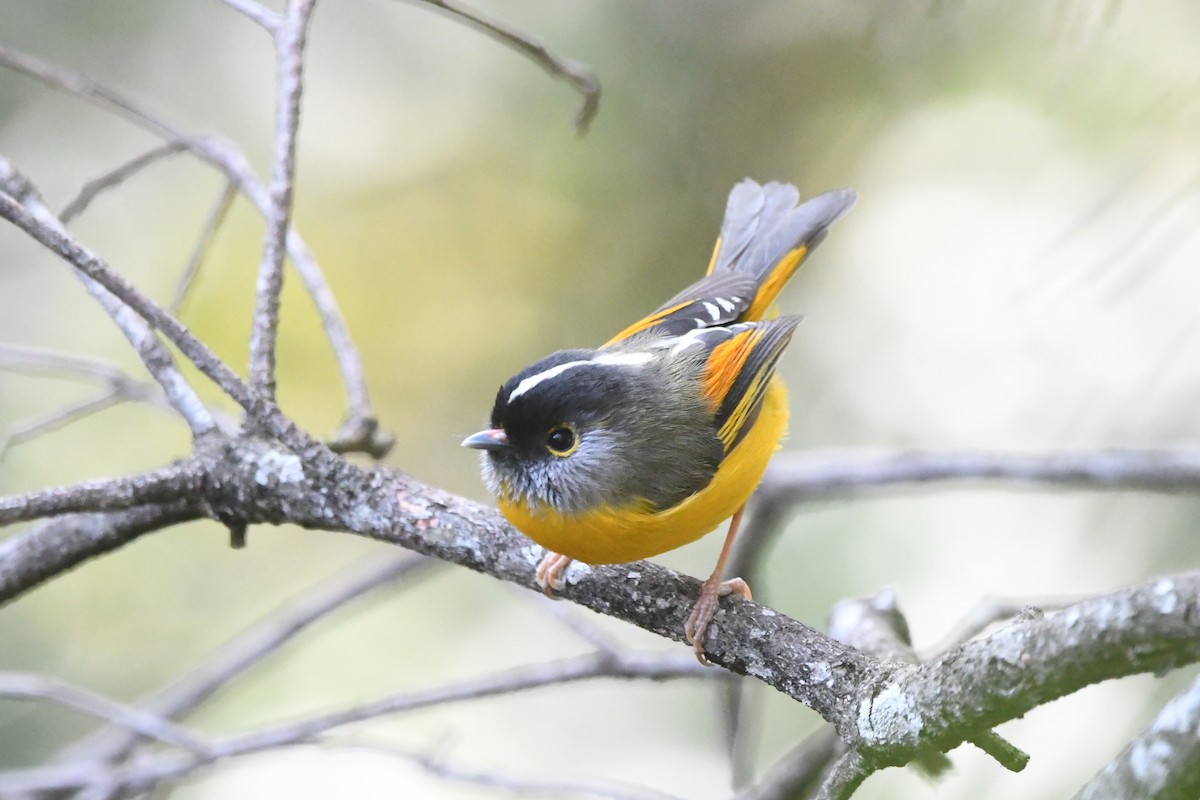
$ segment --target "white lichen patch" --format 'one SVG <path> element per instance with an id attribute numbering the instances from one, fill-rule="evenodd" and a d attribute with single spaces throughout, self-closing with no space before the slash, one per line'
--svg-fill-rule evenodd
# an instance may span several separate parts
<path id="1" fill-rule="evenodd" d="M 1103 629 L 1125 628 L 1135 617 L 1135 609 L 1131 598 L 1122 593 L 1105 599 L 1097 604 L 1094 616 L 1095 622 Z"/>
<path id="2" fill-rule="evenodd" d="M 1136 742 L 1130 753 L 1130 771 L 1149 797 L 1155 795 L 1166 785 L 1171 772 L 1170 763 L 1172 748 L 1166 741 L 1155 740 L 1148 742 Z"/>
<path id="3" fill-rule="evenodd" d="M 1063 612 L 1063 621 L 1068 628 L 1074 628 L 1081 622 L 1081 611 L 1076 607 L 1072 606 Z"/>
<path id="4" fill-rule="evenodd" d="M 847 642 L 864 622 L 864 611 L 863 604 L 857 601 L 840 601 L 834 605 L 830 613 L 827 627 L 828 633 L 833 639 L 843 642 Z"/>
<path id="5" fill-rule="evenodd" d="M 575 560 L 564 570 L 563 577 L 565 583 L 572 585 L 576 584 L 591 573 L 592 567 L 586 563 Z"/>
<path id="6" fill-rule="evenodd" d="M 1160 578 L 1154 583 L 1153 592 L 1157 600 L 1156 608 L 1163 614 L 1170 614 L 1174 612 L 1178 606 L 1179 599 L 1174 582 L 1170 579 L 1166 578 Z"/>
<path id="7" fill-rule="evenodd" d="M 636 581 L 640 580 L 641 576 L 641 572 L 634 570 L 630 570 L 626 576 L 628 580 L 632 581 Z"/>
<path id="8" fill-rule="evenodd" d="M 255 483 L 261 486 L 298 483 L 304 479 L 302 463 L 300 457 L 293 453 L 271 449 L 257 454 L 256 462 L 257 466 L 254 477 Z"/>
<path id="9" fill-rule="evenodd" d="M 1153 725 L 1153 730 L 1160 732 L 1172 732 L 1180 734 L 1196 736 L 1200 735 L 1200 727 L 1197 722 L 1200 718 L 1200 686 L 1194 683 L 1191 689 L 1167 703 L 1155 719 Z"/>
<path id="10" fill-rule="evenodd" d="M 906 693 L 895 682 L 886 686 L 875 696 L 862 701 L 857 720 L 858 733 L 866 744 L 895 744 L 912 743 L 916 741 L 924 725 L 923 719 Z"/>
<path id="11" fill-rule="evenodd" d="M 823 684 L 831 688 L 833 684 L 833 675 L 828 663 L 824 662 L 805 662 L 804 666 L 809 670 L 810 676 L 813 682 Z"/>

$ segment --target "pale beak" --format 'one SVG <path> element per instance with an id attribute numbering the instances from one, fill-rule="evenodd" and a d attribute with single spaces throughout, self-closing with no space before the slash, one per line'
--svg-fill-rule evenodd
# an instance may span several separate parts
<path id="1" fill-rule="evenodd" d="M 508 438 L 506 432 L 502 429 L 491 429 L 482 431 L 472 435 L 463 440 L 461 444 L 465 447 L 494 452 L 508 448 Z"/>

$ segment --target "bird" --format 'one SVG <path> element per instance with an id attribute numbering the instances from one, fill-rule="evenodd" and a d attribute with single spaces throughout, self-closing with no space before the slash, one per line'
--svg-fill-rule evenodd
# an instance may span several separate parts
<path id="1" fill-rule="evenodd" d="M 546 550 L 535 572 L 536 582 L 548 596 L 563 588 L 564 572 L 574 559 L 593 565 L 632 562 L 660 554 L 696 540 L 730 520 L 726 538 L 712 574 L 705 580 L 683 630 L 699 661 L 708 664 L 703 641 L 723 596 L 735 592 L 749 600 L 751 590 L 741 578 L 721 579 L 747 503 L 787 430 L 787 393 L 775 367 L 803 316 L 777 314 L 776 300 L 785 283 L 857 198 L 851 189 L 834 190 L 801 202 L 799 190 L 790 184 L 746 179 L 733 186 L 706 275 L 595 349 L 568 349 L 556 351 L 513 375 L 498 389 L 487 428 L 466 438 L 461 445 L 481 451 L 482 476 L 506 520 Z"/>

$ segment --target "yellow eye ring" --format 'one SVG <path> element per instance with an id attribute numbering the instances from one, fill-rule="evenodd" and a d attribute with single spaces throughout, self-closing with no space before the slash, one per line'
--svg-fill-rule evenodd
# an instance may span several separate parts
<path id="1" fill-rule="evenodd" d="M 574 427 L 568 424 L 560 424 L 552 428 L 548 433 L 546 439 L 546 448 L 552 454 L 558 457 L 566 457 L 572 454 L 579 447 L 579 437 Z"/>

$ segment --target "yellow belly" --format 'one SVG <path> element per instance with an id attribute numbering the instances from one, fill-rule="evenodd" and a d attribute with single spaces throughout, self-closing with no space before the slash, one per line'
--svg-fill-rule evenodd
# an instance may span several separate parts
<path id="1" fill-rule="evenodd" d="M 710 532 L 735 513 L 753 493 L 786 430 L 788 413 L 784 385 L 775 377 L 764 396 L 761 409 L 752 429 L 722 463 L 710 483 L 703 489 L 672 508 L 657 512 L 636 508 L 612 508 L 589 511 L 569 519 L 553 511 L 533 512 L 523 504 L 500 500 L 499 509 L 513 525 L 546 549 L 592 564 L 623 563 L 663 553 L 691 542 Z"/>

